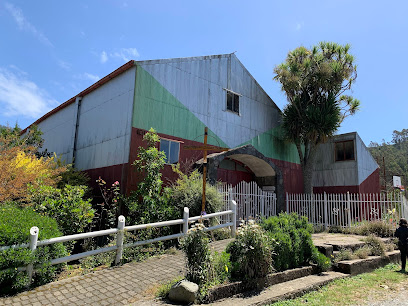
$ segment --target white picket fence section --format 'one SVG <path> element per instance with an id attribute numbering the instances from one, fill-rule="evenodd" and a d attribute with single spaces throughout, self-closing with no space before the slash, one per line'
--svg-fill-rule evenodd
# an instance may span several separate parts
<path id="1" fill-rule="evenodd" d="M 223 210 L 230 210 L 229 204 L 231 200 L 235 201 L 237 205 L 237 220 L 247 220 L 251 218 L 256 219 L 263 217 L 267 217 L 276 215 L 276 193 L 264 191 L 258 187 L 255 181 L 250 182 L 250 183 L 243 181 L 233 187 L 230 185 L 223 185 L 218 187 L 218 191 L 222 193 L 225 205 Z M 224 217 L 219 219 L 221 223 L 230 222 L 228 218 Z"/>
<path id="2" fill-rule="evenodd" d="M 189 217 L 189 209 L 185 206 L 183 214 L 183 218 L 174 220 L 129 226 L 125 226 L 125 216 L 119 216 L 117 228 L 78 234 L 59 237 L 38 241 L 39 230 L 37 226 L 30 229 L 30 242 L 24 244 L 8 246 L 0 246 L 0 251 L 6 250 L 12 248 L 28 248 L 34 252 L 37 247 L 70 241 L 78 240 L 88 238 L 116 234 L 116 245 L 59 258 L 52 259 L 49 264 L 54 265 L 76 260 L 98 254 L 112 251 L 116 251 L 115 265 L 120 264 L 124 248 L 139 246 L 157 242 L 180 238 L 186 234 L 189 228 L 189 224 L 197 221 L 201 219 L 204 220 L 212 218 L 218 218 L 227 216 L 229 220 L 235 220 L 233 221 L 205 228 L 205 231 L 210 231 L 221 228 L 230 227 L 232 237 L 235 237 L 236 229 L 236 222 L 237 218 L 236 203 L 232 200 L 229 204 L 230 209 L 224 211 L 208 214 L 201 216 Z M 182 231 L 179 233 L 142 241 L 140 241 L 124 244 L 124 231 L 128 232 L 152 228 L 156 228 L 174 225 L 182 225 Z M 31 265 L 17 268 L 18 271 L 26 271 L 31 282 L 33 272 L 36 268 Z"/>
<path id="3" fill-rule="evenodd" d="M 295 212 L 302 216 L 306 216 L 311 223 L 318 226 L 324 226 L 326 229 L 331 226 L 348 227 L 353 226 L 363 221 L 385 221 L 397 226 L 400 217 L 408 218 L 408 203 L 405 197 L 401 193 L 389 194 L 352 194 L 348 193 L 344 194 L 286 194 L 286 210 L 288 213 Z"/>

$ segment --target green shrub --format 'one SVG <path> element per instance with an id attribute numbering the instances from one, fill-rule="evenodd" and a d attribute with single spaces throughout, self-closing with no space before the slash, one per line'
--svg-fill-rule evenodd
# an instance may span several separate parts
<path id="1" fill-rule="evenodd" d="M 198 216 L 201 214 L 202 204 L 202 189 L 203 184 L 202 175 L 197 170 L 190 173 L 190 175 L 183 174 L 177 167 L 173 167 L 174 171 L 179 174 L 179 178 L 171 187 L 172 191 L 171 193 L 170 204 L 176 208 L 176 210 L 182 212 L 184 207 L 188 207 L 190 211 L 190 216 Z M 218 192 L 216 187 L 207 183 L 206 190 L 206 197 L 205 212 L 208 214 L 220 211 L 224 203 L 221 194 Z"/>
<path id="2" fill-rule="evenodd" d="M 364 239 L 368 246 L 371 250 L 372 255 L 376 256 L 380 256 L 384 257 L 385 256 L 386 248 L 385 244 L 380 238 L 373 235 L 370 235 Z"/>
<path id="3" fill-rule="evenodd" d="M 352 250 L 348 248 L 342 248 L 337 254 L 335 258 L 335 261 L 336 263 L 340 261 L 346 260 L 350 260 L 355 258 L 355 257 Z"/>
<path id="4" fill-rule="evenodd" d="M 218 284 L 223 283 L 231 278 L 231 269 L 230 254 L 224 251 L 220 253 L 216 252 L 215 252 L 212 257 L 213 274 L 212 278 L 212 282 Z"/>
<path id="5" fill-rule="evenodd" d="M 315 248 L 312 255 L 312 262 L 316 264 L 319 273 L 324 272 L 329 270 L 331 266 L 331 262 L 329 258 L 328 258 L 323 254 L 321 253 Z"/>
<path id="6" fill-rule="evenodd" d="M 32 263 L 36 269 L 33 280 L 33 286 L 44 284 L 52 280 L 58 267 L 48 265 L 47 262 L 51 259 L 62 257 L 66 255 L 65 247 L 61 244 L 52 244 L 54 245 L 38 247 L 33 255 L 27 248 L 19 248 L 0 251 L 0 272 L 0 290 L 0 295 L 12 293 L 22 289 L 29 283 L 25 272 L 17 272 L 16 268 Z M 0 246 L 8 246 L 16 244 L 29 243 L 30 239 L 30 228 L 36 225 L 39 229 L 39 235 L 38 239 L 42 240 L 54 237 L 63 236 L 58 229 L 56 221 L 51 218 L 41 215 L 29 208 L 21 209 L 12 203 L 2 204 L 0 211 Z"/>
<path id="7" fill-rule="evenodd" d="M 204 224 L 198 223 L 191 228 L 181 241 L 181 247 L 185 254 L 187 258 L 187 268 L 186 279 L 195 283 L 199 285 L 205 284 L 209 278 L 209 273 L 211 269 L 211 254 L 209 246 L 209 240 L 208 236 L 204 231 Z"/>
<path id="8" fill-rule="evenodd" d="M 279 231 L 275 233 L 269 233 L 271 239 L 275 239 L 276 243 L 273 250 L 273 266 L 276 271 L 283 271 L 288 269 L 292 267 L 291 265 L 292 243 L 291 238 L 289 234 Z"/>
<path id="9" fill-rule="evenodd" d="M 226 250 L 230 255 L 230 260 L 232 265 L 232 269 L 231 273 L 233 278 L 244 280 L 246 281 L 266 276 L 271 271 L 272 265 L 272 246 L 273 242 L 263 229 L 252 220 L 250 220 L 247 224 L 240 227 L 237 233 L 236 239 L 229 244 Z"/>
<path id="10" fill-rule="evenodd" d="M 350 229 L 353 233 L 360 235 L 368 236 L 371 235 L 375 235 L 379 237 L 392 237 L 394 233 L 394 229 L 392 226 L 392 224 L 381 221 L 365 221 Z"/>
<path id="11" fill-rule="evenodd" d="M 49 186 L 41 186 L 35 189 L 31 187 L 30 194 L 31 204 L 36 211 L 53 218 L 56 220 L 60 229 L 64 235 L 69 235 L 83 232 L 92 221 L 94 216 L 94 210 L 92 209 L 91 200 L 84 200 L 83 198 L 86 191 L 86 186 L 74 186 L 66 185 L 63 189 L 54 188 Z"/>
<path id="12" fill-rule="evenodd" d="M 371 249 L 367 246 L 363 246 L 354 251 L 354 255 L 358 258 L 360 259 L 364 259 L 371 255 Z"/>
<path id="13" fill-rule="evenodd" d="M 289 214 L 285 213 L 282 213 L 278 216 L 274 216 L 263 220 L 261 224 L 262 228 L 268 231 L 270 237 L 275 240 L 273 260 L 275 270 L 280 271 L 301 266 L 310 262 L 315 251 L 311 235 L 313 231 L 313 226 L 308 222 L 306 217 L 301 217 L 294 213 Z"/>

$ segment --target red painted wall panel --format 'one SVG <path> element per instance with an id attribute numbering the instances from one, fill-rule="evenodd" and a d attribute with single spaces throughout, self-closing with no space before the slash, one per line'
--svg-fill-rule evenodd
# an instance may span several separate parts
<path id="1" fill-rule="evenodd" d="M 271 160 L 274 164 L 280 168 L 283 174 L 285 192 L 294 193 L 299 193 L 303 192 L 303 180 L 301 166 L 298 164 L 272 159 Z M 183 142 L 180 147 L 180 155 L 179 160 L 182 170 L 191 167 L 195 162 L 203 157 L 202 151 L 183 150 L 183 145 L 202 145 L 202 142 L 188 140 L 172 136 L 171 135 L 159 134 L 161 137 Z M 230 171 L 223 169 L 218 169 L 218 179 L 232 184 L 236 184 L 241 180 L 250 181 L 248 173 L 237 171 Z M 143 136 L 146 131 L 141 129 L 133 128 L 132 129 L 130 151 L 130 164 L 137 158 L 137 152 L 139 147 L 144 145 L 143 140 Z M 137 188 L 137 185 L 140 180 L 138 173 L 134 171 L 134 167 L 130 165 L 127 177 L 127 185 L 126 190 L 128 192 Z M 172 170 L 170 165 L 166 165 L 162 172 L 163 176 L 162 177 L 165 185 L 169 185 L 173 181 L 177 179 L 177 175 Z M 209 152 L 210 154 L 214 152 Z"/>
<path id="2" fill-rule="evenodd" d="M 377 168 L 374 172 L 367 177 L 367 179 L 362 182 L 359 187 L 359 192 L 362 193 L 380 193 L 380 175 L 379 168 Z"/>

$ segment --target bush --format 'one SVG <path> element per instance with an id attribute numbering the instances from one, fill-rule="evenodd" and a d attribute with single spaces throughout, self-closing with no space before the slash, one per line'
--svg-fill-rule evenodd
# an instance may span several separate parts
<path id="1" fill-rule="evenodd" d="M 331 266 L 331 262 L 329 258 L 327 258 L 324 254 L 320 253 L 317 249 L 314 249 L 312 256 L 312 260 L 317 266 L 318 273 L 324 272 L 329 270 Z"/>
<path id="2" fill-rule="evenodd" d="M 29 283 L 25 272 L 18 272 L 15 268 L 27 265 L 31 263 L 36 267 L 36 271 L 34 275 L 33 286 L 44 284 L 52 280 L 58 267 L 48 265 L 47 262 L 51 259 L 62 257 L 66 255 L 65 247 L 61 244 L 54 244 L 52 245 L 39 247 L 33 254 L 26 248 L 19 248 L 0 251 L 0 282 L 0 295 L 12 293 L 21 290 Z M 0 246 L 7 246 L 17 244 L 28 243 L 30 239 L 30 228 L 36 225 L 39 229 L 39 235 L 38 239 L 42 240 L 63 235 L 58 229 L 56 221 L 51 218 L 41 215 L 29 208 L 22 209 L 11 203 L 4 203 L 0 209 Z"/>
<path id="3" fill-rule="evenodd" d="M 219 284 L 223 283 L 231 278 L 231 269 L 230 254 L 224 251 L 220 253 L 216 252 L 213 255 L 212 263 L 213 267 L 213 274 L 211 278 L 213 283 L 218 284 Z"/>
<path id="4" fill-rule="evenodd" d="M 211 267 L 211 253 L 209 247 L 209 240 L 208 236 L 204 231 L 204 225 L 200 223 L 192 226 L 185 237 L 181 240 L 181 247 L 185 254 L 187 258 L 187 270 L 186 279 L 195 283 L 199 285 L 203 285 L 207 282 L 209 278 L 209 274 Z"/>
<path id="5" fill-rule="evenodd" d="M 352 249 L 346 248 L 342 248 L 337 255 L 336 254 L 335 261 L 336 263 L 340 261 L 346 260 L 350 260 L 355 258 L 354 254 L 353 253 Z"/>
<path id="6" fill-rule="evenodd" d="M 59 189 L 48 186 L 40 186 L 37 188 L 30 188 L 30 203 L 36 211 L 53 218 L 56 220 L 61 231 L 66 235 L 81 233 L 91 224 L 94 216 L 94 211 L 92 208 L 91 199 L 85 200 L 83 198 L 87 188 L 86 186 L 74 186 L 66 185 L 63 189 Z"/>
<path id="7" fill-rule="evenodd" d="M 392 237 L 394 233 L 394 229 L 392 226 L 392 224 L 381 221 L 365 221 L 350 229 L 353 233 L 360 235 L 368 236 L 371 235 L 375 235 L 379 237 Z"/>
<path id="8" fill-rule="evenodd" d="M 237 236 L 235 240 L 228 245 L 226 250 L 230 255 L 230 260 L 232 265 L 232 269 L 231 273 L 233 278 L 239 279 L 247 281 L 266 276 L 271 270 L 272 266 L 272 244 L 273 242 L 263 229 L 252 220 L 251 220 L 245 225 L 241 226 L 237 232 Z"/>
<path id="9" fill-rule="evenodd" d="M 182 173 L 177 166 L 172 168 L 179 176 L 175 183 L 174 182 L 171 188 L 171 192 L 170 205 L 175 207 L 177 211 L 183 212 L 184 207 L 188 207 L 190 211 L 190 216 L 197 216 L 201 215 L 202 203 L 202 188 L 203 184 L 202 175 L 196 170 L 188 175 Z M 216 187 L 207 183 L 206 190 L 206 200 L 205 209 L 207 214 L 208 214 L 220 211 L 224 204 L 222 196 L 218 191 Z"/>
<path id="10" fill-rule="evenodd" d="M 298 267 L 308 263 L 314 259 L 318 258 L 315 254 L 315 248 L 310 234 L 313 232 L 313 226 L 308 222 L 306 217 L 300 217 L 294 213 L 290 214 L 282 213 L 278 216 L 274 216 L 263 220 L 261 224 L 262 228 L 266 230 L 271 238 L 275 240 L 273 259 L 275 270 L 280 271 Z"/>
<path id="11" fill-rule="evenodd" d="M 386 248 L 385 243 L 379 238 L 373 235 L 370 235 L 364 239 L 368 246 L 371 250 L 371 254 L 375 256 L 380 256 L 384 257 L 385 256 Z"/>
<path id="12" fill-rule="evenodd" d="M 364 259 L 371 255 L 371 250 L 368 246 L 364 246 L 362 247 L 357 249 L 354 253 L 355 256 L 360 259 Z"/>

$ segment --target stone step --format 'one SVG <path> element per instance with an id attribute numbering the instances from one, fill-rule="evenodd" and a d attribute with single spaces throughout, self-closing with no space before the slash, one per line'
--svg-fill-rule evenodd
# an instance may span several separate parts
<path id="1" fill-rule="evenodd" d="M 302 295 L 306 293 L 317 289 L 327 284 L 336 279 L 348 277 L 350 275 L 342 273 L 330 271 L 317 275 L 311 275 L 271 286 L 262 291 L 254 291 L 249 293 L 238 295 L 234 297 L 212 303 L 212 305 L 264 305 L 283 300 L 294 298 Z"/>

